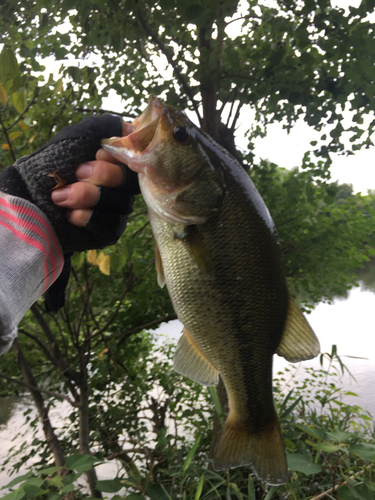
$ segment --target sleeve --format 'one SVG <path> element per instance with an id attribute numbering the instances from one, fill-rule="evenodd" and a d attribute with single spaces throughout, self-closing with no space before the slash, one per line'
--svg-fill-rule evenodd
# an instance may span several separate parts
<path id="1" fill-rule="evenodd" d="M 17 325 L 30 307 L 49 287 L 56 279 L 62 271 L 64 261 L 62 249 L 50 222 L 36 206 L 24 199 L 0 192 L 0 354 L 6 352 L 10 347 L 17 333 Z"/>

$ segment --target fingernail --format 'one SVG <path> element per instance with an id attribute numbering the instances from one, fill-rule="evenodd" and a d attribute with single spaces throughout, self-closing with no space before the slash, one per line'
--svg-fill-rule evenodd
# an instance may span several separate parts
<path id="1" fill-rule="evenodd" d="M 92 163 L 88 162 L 79 165 L 76 170 L 75 174 L 77 179 L 86 179 L 90 177 L 92 173 L 93 167 Z"/>
<path id="2" fill-rule="evenodd" d="M 51 196 L 52 201 L 57 204 L 65 201 L 68 200 L 70 192 L 70 187 L 65 187 L 63 188 L 52 191 Z"/>

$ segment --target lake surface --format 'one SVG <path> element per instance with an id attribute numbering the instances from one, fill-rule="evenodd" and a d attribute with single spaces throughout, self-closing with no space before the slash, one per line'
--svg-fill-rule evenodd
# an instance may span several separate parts
<path id="1" fill-rule="evenodd" d="M 349 290 L 347 298 L 337 298 L 331 304 L 321 303 L 306 317 L 319 339 L 322 353 L 326 352 L 330 353 L 333 345 L 337 345 L 337 352 L 356 379 L 356 383 L 348 376 L 344 376 L 342 380 L 342 386 L 349 390 L 358 394 L 359 398 L 348 397 L 347 401 L 351 404 L 357 404 L 367 410 L 375 417 L 375 325 L 374 317 L 375 305 L 375 293 L 362 287 Z M 181 323 L 177 320 L 161 326 L 159 330 L 164 339 L 168 339 L 172 342 L 176 342 L 181 335 L 182 327 Z M 299 377 L 303 376 L 304 367 L 320 368 L 319 358 L 299 363 Z M 274 355 L 274 373 L 290 365 L 285 359 Z"/>
<path id="2" fill-rule="evenodd" d="M 348 298 L 335 300 L 332 304 L 319 304 L 307 318 L 319 339 L 322 352 L 330 352 L 333 344 L 338 345 L 338 353 L 356 378 L 356 383 L 347 376 L 342 378 L 342 386 L 349 390 L 358 394 L 359 398 L 347 397 L 346 401 L 351 404 L 356 404 L 367 410 L 375 417 L 375 325 L 374 321 L 375 299 L 375 294 L 371 291 L 360 288 L 354 288 L 348 294 Z M 24 441 L 31 442 L 35 436 L 24 427 L 25 418 L 23 414 L 28 407 L 32 407 L 32 402 L 27 398 L 6 398 L 0 402 L 0 465 L 2 465 L 9 449 L 13 446 L 19 447 Z M 177 320 L 161 326 L 157 331 L 159 335 L 159 342 L 171 342 L 176 343 L 181 334 L 182 326 Z M 109 466 L 102 466 L 98 471 L 100 479 L 111 478 L 116 474 L 116 463 Z M 59 427 L 59 420 L 64 414 L 64 402 L 60 407 L 52 411 L 51 419 L 54 426 Z M 298 375 L 303 376 L 304 367 L 311 367 L 320 368 L 319 359 L 299 363 Z M 274 373 L 286 367 L 289 363 L 279 356 L 274 356 Z M 11 479 L 5 471 L 0 476 L 0 488 L 8 483 Z M 20 474 L 25 473 L 31 465 L 30 462 L 20 470 Z M 37 416 L 34 409 L 31 418 Z M 38 431 L 38 437 L 42 438 L 42 432 Z M 20 431 L 23 435 L 15 438 Z"/>

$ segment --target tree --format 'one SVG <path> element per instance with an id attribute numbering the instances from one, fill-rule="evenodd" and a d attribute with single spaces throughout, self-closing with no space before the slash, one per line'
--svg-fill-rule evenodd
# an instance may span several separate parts
<path id="1" fill-rule="evenodd" d="M 248 167 L 278 226 L 290 287 L 310 304 L 326 299 L 357 281 L 353 271 L 374 253 L 374 198 L 357 196 L 329 183 L 330 154 L 337 152 L 352 154 L 361 147 L 370 147 L 374 125 L 375 55 L 374 24 L 366 18 L 375 6 L 371 0 L 363 1 L 358 8 L 334 9 L 327 0 L 296 2 L 279 0 L 276 7 L 252 1 L 245 5 L 229 0 L 194 0 L 187 2 L 160 0 L 151 4 L 140 0 L 105 1 L 81 0 L 78 9 L 72 0 L 3 1 L 0 6 L 0 130 L 1 136 L 0 163 L 2 168 L 46 142 L 57 130 L 89 113 L 103 113 L 102 100 L 112 89 L 124 98 L 122 115 L 129 120 L 139 114 L 150 92 L 195 115 L 197 123 Z M 57 465 L 64 462 L 64 457 L 76 450 L 87 455 L 96 443 L 105 458 L 122 456 L 130 471 L 135 456 L 144 455 L 151 475 L 162 470 L 169 458 L 144 446 L 148 418 L 160 443 L 168 437 L 165 415 L 175 410 L 183 399 L 179 384 L 189 384 L 170 375 L 163 377 L 162 370 L 144 379 L 151 348 L 146 336 L 140 332 L 174 316 L 167 294 L 157 288 L 153 267 L 152 240 L 141 199 L 122 241 L 102 254 L 74 255 L 75 266 L 66 307 L 57 317 L 46 316 L 38 302 L 22 322 L 16 356 L 24 377 L 21 382 L 12 352 L 1 360 L 1 376 L 11 381 L 6 391 L 17 391 L 22 383 L 32 390 L 40 413 L 47 422 L 49 412 L 43 396 L 65 398 L 72 406 L 70 433 L 57 435 L 61 453 L 53 449 L 54 438 L 38 444 L 43 451 L 41 460 L 46 462 L 53 451 Z M 279 122 L 289 129 L 302 117 L 312 128 L 322 132 L 321 140 L 305 155 L 301 170 L 285 171 L 267 162 L 253 163 L 252 142 L 257 135 L 265 133 L 268 123 Z M 255 112 L 255 122 L 248 127 L 249 149 L 242 153 L 235 147 L 235 132 L 242 111 Z M 169 397 L 154 402 L 149 390 L 156 379 Z M 93 496 L 99 496 L 92 471 L 87 473 Z M 92 264 L 105 271 L 109 258 L 111 265 L 110 289 L 107 277 Z M 152 413 L 144 421 L 138 416 L 145 407 Z M 201 392 L 187 391 L 196 403 Z M 350 111 L 349 126 L 343 111 Z M 43 381 L 48 379 L 48 390 L 43 389 Z M 43 76 L 50 66 L 50 77 Z"/>

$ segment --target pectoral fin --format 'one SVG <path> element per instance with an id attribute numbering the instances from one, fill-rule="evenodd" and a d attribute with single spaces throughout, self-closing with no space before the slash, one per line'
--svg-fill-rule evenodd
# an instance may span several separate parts
<path id="1" fill-rule="evenodd" d="M 203 274 L 212 276 L 214 271 L 214 267 L 212 259 L 201 236 L 199 232 L 200 230 L 197 225 L 189 225 L 184 228 L 183 234 L 175 233 L 175 238 L 181 240 L 186 247 L 192 259 L 198 267 Z"/>
<path id="2" fill-rule="evenodd" d="M 156 242 L 155 245 L 155 263 L 157 274 L 157 281 L 160 287 L 163 288 L 165 284 L 165 279 L 163 265 L 162 263 L 160 251 L 158 246 Z"/>
<path id="3" fill-rule="evenodd" d="M 218 371 L 202 353 L 197 346 L 188 331 L 184 327 L 183 334 L 178 343 L 174 358 L 174 362 L 173 367 L 175 371 L 203 385 L 216 385 L 219 380 L 219 375 Z"/>
<path id="4" fill-rule="evenodd" d="M 291 296 L 289 294 L 288 306 L 288 310 L 283 333 L 280 343 L 276 351 L 276 353 L 291 362 L 298 362 L 316 357 L 320 352 L 320 348 L 319 341 L 297 305 Z"/>

